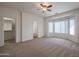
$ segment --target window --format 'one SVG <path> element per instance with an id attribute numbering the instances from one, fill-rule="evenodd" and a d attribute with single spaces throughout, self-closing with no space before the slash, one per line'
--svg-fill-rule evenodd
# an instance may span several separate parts
<path id="1" fill-rule="evenodd" d="M 61 26 L 60 24 L 60 29 L 61 33 L 65 33 L 65 21 L 62 21 L 60 22 Z"/>
<path id="2" fill-rule="evenodd" d="M 50 22 L 48 24 L 48 30 L 50 33 L 53 32 L 53 24 L 54 23 Z"/>
<path id="3" fill-rule="evenodd" d="M 74 35 L 75 34 L 74 31 L 74 20 L 70 20 L 69 23 L 70 25 L 69 34 Z"/>
<path id="4" fill-rule="evenodd" d="M 54 21 L 48 23 L 48 29 L 49 31 L 47 32 L 52 33 L 54 32 L 55 33 L 64 33 L 72 35 L 76 34 L 75 33 L 75 28 L 74 19 L 72 17 L 71 19 L 69 18 L 70 19 L 60 21 L 56 21 L 52 22 Z"/>
<path id="5" fill-rule="evenodd" d="M 56 33 L 60 33 L 60 22 L 55 22 L 55 31 Z"/>
<path id="6" fill-rule="evenodd" d="M 63 21 L 58 21 L 60 22 L 55 22 L 55 32 L 58 33 L 65 33 L 65 22 Z"/>

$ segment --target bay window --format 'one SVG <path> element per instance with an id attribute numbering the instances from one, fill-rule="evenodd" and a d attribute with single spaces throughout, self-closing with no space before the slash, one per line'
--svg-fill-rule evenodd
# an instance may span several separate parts
<path id="1" fill-rule="evenodd" d="M 50 33 L 54 33 L 52 32 L 57 33 L 64 33 L 68 34 L 73 35 L 75 34 L 75 30 L 73 29 L 75 29 L 74 18 L 71 19 L 70 19 L 59 21 L 52 21 L 48 23 L 48 32 Z M 54 31 L 53 32 L 53 30 L 54 30 Z"/>

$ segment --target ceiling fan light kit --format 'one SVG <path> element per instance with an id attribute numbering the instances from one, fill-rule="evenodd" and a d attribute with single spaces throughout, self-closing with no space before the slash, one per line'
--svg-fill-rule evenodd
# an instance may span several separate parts
<path id="1" fill-rule="evenodd" d="M 45 3 L 41 3 L 40 6 L 41 10 L 43 10 L 43 12 L 47 11 L 51 11 L 51 9 L 49 9 L 53 6 L 51 4 Z"/>

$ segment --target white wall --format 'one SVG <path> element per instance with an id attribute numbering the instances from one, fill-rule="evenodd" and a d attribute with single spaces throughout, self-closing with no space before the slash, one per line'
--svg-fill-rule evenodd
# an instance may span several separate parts
<path id="1" fill-rule="evenodd" d="M 43 28 L 43 18 L 40 17 L 36 15 L 28 13 L 22 12 L 22 41 L 25 41 L 33 39 L 33 21 L 36 21 L 38 25 L 38 36 L 41 37 L 43 36 L 43 31 L 44 33 Z"/>
<path id="2" fill-rule="evenodd" d="M 44 24 L 45 30 L 45 35 L 48 36 L 48 35 L 50 36 L 56 36 L 62 38 L 69 39 L 77 43 L 79 43 L 79 9 L 75 9 L 75 10 L 70 11 L 56 15 L 54 16 L 48 17 L 44 19 L 45 25 Z M 58 33 L 52 34 L 49 35 L 48 31 L 47 24 L 49 21 L 60 18 L 65 17 L 67 16 L 75 16 L 75 36 L 73 36 L 66 34 L 68 35 L 64 34 L 56 34 Z"/>

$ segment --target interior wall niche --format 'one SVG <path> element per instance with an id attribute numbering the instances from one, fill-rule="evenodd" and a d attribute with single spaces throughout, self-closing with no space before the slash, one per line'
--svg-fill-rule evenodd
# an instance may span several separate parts
<path id="1" fill-rule="evenodd" d="M 38 25 L 36 21 L 34 21 L 33 24 L 33 38 L 37 38 L 38 36 Z"/>

